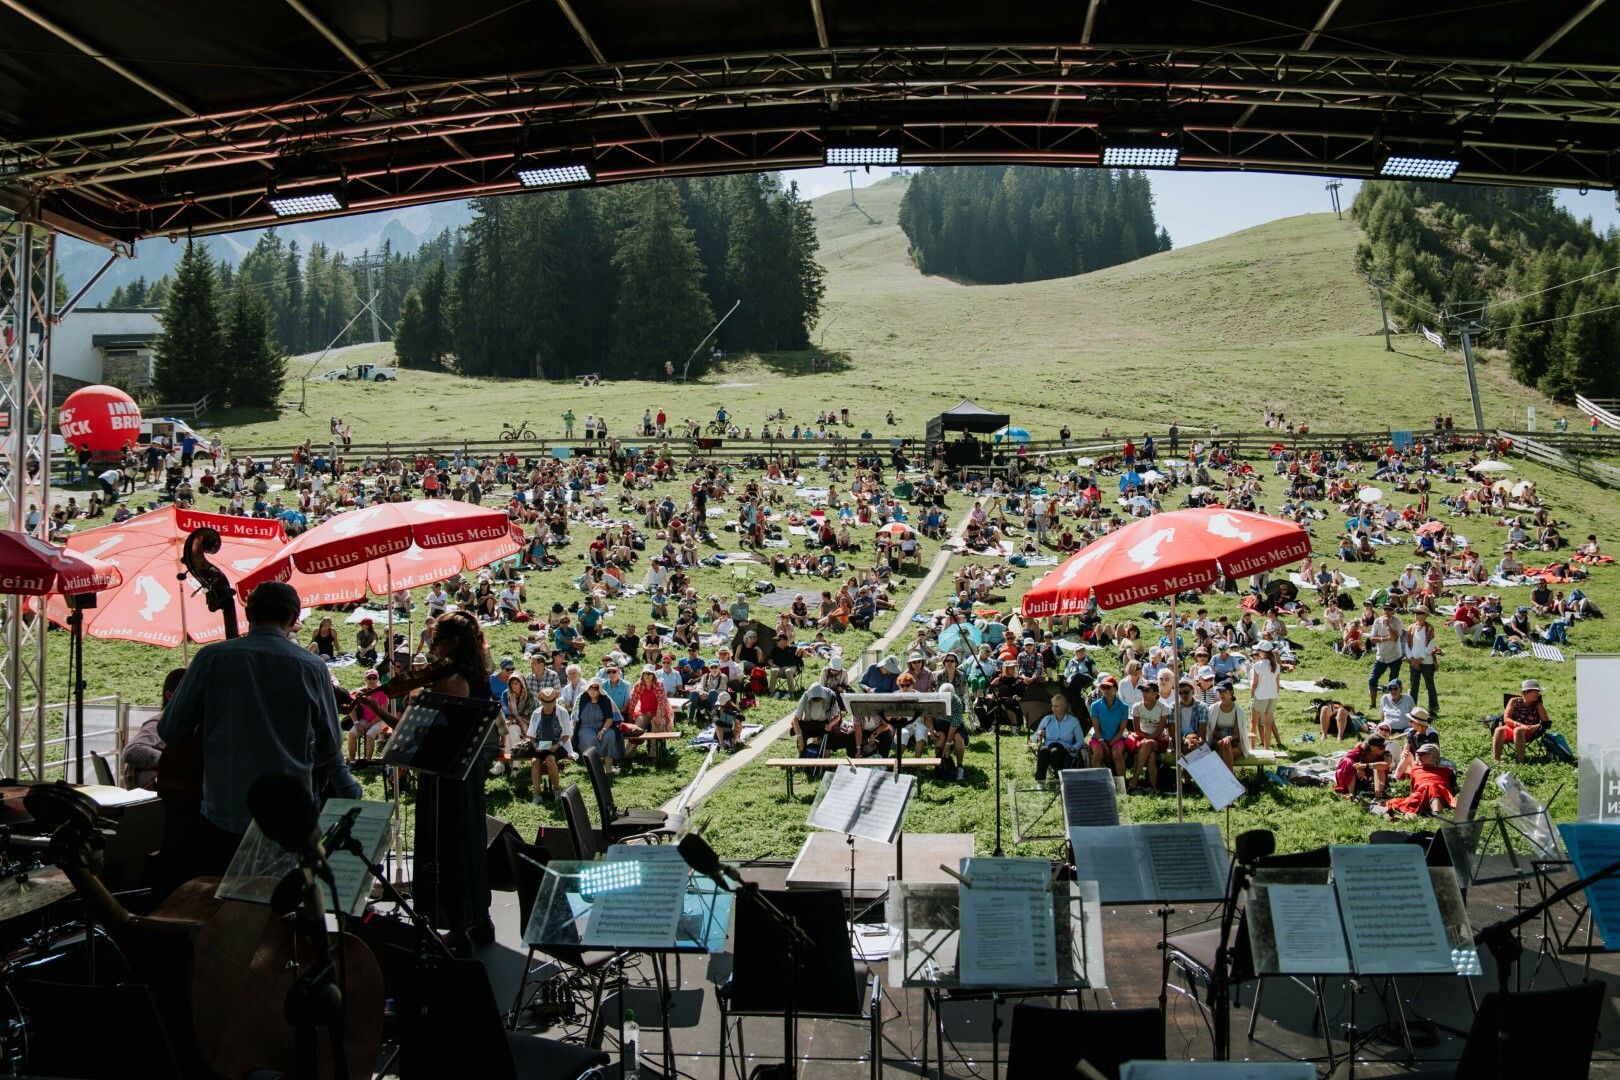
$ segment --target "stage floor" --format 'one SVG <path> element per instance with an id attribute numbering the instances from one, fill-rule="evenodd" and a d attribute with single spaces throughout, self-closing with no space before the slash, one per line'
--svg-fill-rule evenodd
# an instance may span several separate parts
<path id="1" fill-rule="evenodd" d="M 1324 1041 L 1314 1027 L 1314 999 L 1288 978 L 1268 978 L 1253 1039 L 1248 1036 L 1255 984 L 1243 984 L 1232 1014 L 1233 1059 L 1325 1058 Z M 1083 1008 L 1100 1010 L 1155 1006 L 1159 995 L 1160 922 L 1148 907 L 1111 907 L 1103 912 L 1109 987 L 1083 994 Z M 719 1023 L 712 985 L 723 979 L 731 958 L 726 952 L 712 957 L 684 957 L 671 1009 L 677 1070 L 693 1080 L 718 1080 Z M 1413 1032 L 1417 1063 L 1455 1061 L 1464 1040 L 1446 1029 L 1466 1032 L 1473 1016 L 1463 981 L 1455 978 L 1399 979 L 1397 988 Z M 810 1077 L 841 1080 L 869 1076 L 867 1028 L 855 1023 L 804 1020 L 799 1029 L 800 1054 Z M 921 1075 L 923 998 L 921 991 L 884 988 L 883 1076 Z M 986 1002 L 946 1006 L 945 1076 L 965 1078 L 991 1077 L 990 1009 Z M 495 893 L 496 943 L 480 951 L 503 1010 L 511 1003 L 524 962 L 516 893 Z M 1614 1002 L 1620 987 L 1620 958 L 1602 953 L 1592 957 L 1592 975 L 1609 983 L 1591 1075 L 1620 1078 L 1620 1017 Z M 1209 1059 L 1213 1039 L 1202 1010 L 1184 995 L 1172 992 L 1168 997 L 1166 1051 L 1170 1058 Z M 1525 927 L 1522 985 L 1542 988 L 1580 979 L 1583 957 L 1545 958 L 1535 971 L 1541 924 Z M 660 1077 L 662 1037 L 656 992 L 632 988 L 626 996 L 643 1029 L 643 1076 Z M 1469 916 L 1475 929 L 1513 914 L 1517 888 L 1512 882 L 1473 886 L 1468 895 Z M 1396 1032 L 1391 1040 L 1377 1039 L 1360 1047 L 1357 1076 L 1398 1075 L 1406 1071 L 1407 1053 Z M 747 1020 L 746 1044 L 749 1057 L 739 1076 L 760 1062 L 781 1058 L 781 1024 L 775 1020 Z M 1367 985 L 1356 998 L 1357 1026 L 1365 1033 L 1392 1019 L 1378 985 Z M 1341 1064 L 1345 1047 L 1343 1029 L 1349 1018 L 1349 994 L 1342 980 L 1328 986 L 1326 1008 Z M 1212 905 L 1180 909 L 1170 918 L 1170 930 L 1214 927 Z M 744 875 L 767 888 L 783 888 L 788 864 L 745 866 Z M 606 1048 L 616 1056 L 617 1003 L 609 998 Z M 1486 974 L 1471 981 L 1480 997 L 1496 985 L 1490 957 L 1482 957 Z M 1001 1052 L 1003 1069 L 1013 1006 L 1004 1003 Z M 1564 907 L 1554 921 L 1560 933 L 1569 933 L 1575 913 Z M 630 979 L 652 981 L 650 961 Z M 1524 904 L 1535 902 L 1534 881 L 1524 884 Z M 1392 898 L 1391 918 L 1399 917 L 1398 898 Z M 934 1075 L 936 1054 L 931 1051 L 929 1075 Z M 560 1028 L 540 1032 L 561 1038 Z"/>

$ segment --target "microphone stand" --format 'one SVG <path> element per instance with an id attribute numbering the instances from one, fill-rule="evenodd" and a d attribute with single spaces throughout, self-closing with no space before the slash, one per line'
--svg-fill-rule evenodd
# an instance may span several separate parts
<path id="1" fill-rule="evenodd" d="M 815 942 L 799 925 L 796 919 L 786 913 L 763 895 L 757 883 L 742 883 L 731 890 L 737 897 L 746 899 L 775 923 L 784 938 L 788 962 L 786 999 L 783 1017 L 784 1061 L 781 1065 L 759 1065 L 750 1073 L 750 1080 L 797 1080 L 797 1038 L 796 989 L 801 957 L 815 949 Z"/>
<path id="2" fill-rule="evenodd" d="M 1231 1003 L 1230 999 L 1232 951 L 1230 943 L 1239 899 L 1248 885 L 1253 869 L 1250 861 L 1240 858 L 1234 853 L 1226 895 L 1223 902 L 1215 966 L 1211 976 L 1214 1051 L 1213 1061 L 1230 1061 L 1230 1047 Z"/>
<path id="3" fill-rule="evenodd" d="M 344 989 L 339 978 L 326 925 L 322 885 L 332 883 L 331 871 L 322 860 L 308 853 L 299 855 L 301 866 L 292 872 L 302 878 L 299 900 L 292 913 L 297 928 L 319 943 L 319 960 L 294 980 L 284 999 L 284 1019 L 295 1028 L 299 1076 L 313 1080 L 319 1076 L 316 1037 L 316 1029 L 326 1025 L 332 1036 L 332 1074 L 336 1080 L 348 1080 L 348 1070 L 342 1042 Z M 338 946 L 340 958 L 343 943 L 340 936 Z"/>
<path id="4" fill-rule="evenodd" d="M 1475 933 L 1474 944 L 1488 949 L 1495 961 L 1498 993 L 1505 998 L 1509 996 L 1508 987 L 1513 967 L 1523 954 L 1523 947 L 1516 934 L 1519 927 L 1532 920 L 1540 917 L 1555 905 L 1601 881 L 1620 874 L 1620 862 L 1615 862 L 1558 889 L 1536 904 L 1508 918 L 1492 924 Z"/>

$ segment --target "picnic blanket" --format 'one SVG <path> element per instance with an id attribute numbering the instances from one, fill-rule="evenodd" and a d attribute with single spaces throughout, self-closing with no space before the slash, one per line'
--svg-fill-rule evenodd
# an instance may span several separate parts
<path id="1" fill-rule="evenodd" d="M 361 607 L 356 609 L 344 620 L 347 625 L 357 625 L 369 617 L 374 623 L 381 624 L 386 622 L 388 615 L 387 609 L 382 608 Z"/>
<path id="2" fill-rule="evenodd" d="M 714 725 L 710 724 L 692 739 L 689 745 L 695 748 L 704 749 L 711 748 L 717 745 Z M 736 741 L 740 744 L 745 743 L 763 729 L 763 725 L 755 723 L 744 723 L 737 732 Z"/>
<path id="3" fill-rule="evenodd" d="M 1327 692 L 1331 692 L 1332 688 L 1322 686 L 1316 680 L 1283 680 L 1278 684 L 1284 689 L 1296 692 L 1317 694 Z"/>
<path id="4" fill-rule="evenodd" d="M 1532 655 L 1539 659 L 1562 663 L 1566 661 L 1561 649 L 1553 645 L 1542 643 L 1531 643 L 1530 648 Z"/>
<path id="5" fill-rule="evenodd" d="M 1316 582 L 1305 578 L 1297 572 L 1291 572 L 1288 579 L 1300 588 L 1314 589 L 1318 587 Z M 1357 589 L 1361 584 L 1357 578 L 1347 575 L 1343 579 L 1342 589 Z"/>
<path id="6" fill-rule="evenodd" d="M 1572 556 L 1570 561 L 1575 563 L 1587 565 L 1594 565 L 1609 564 L 1614 562 L 1613 556 L 1605 555 L 1601 555 L 1593 556 L 1577 554 Z"/>

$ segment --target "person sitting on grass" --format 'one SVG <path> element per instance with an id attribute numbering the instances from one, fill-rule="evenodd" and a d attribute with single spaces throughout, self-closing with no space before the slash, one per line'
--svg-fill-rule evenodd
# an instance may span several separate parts
<path id="1" fill-rule="evenodd" d="M 1348 799 L 1369 794 L 1376 801 L 1382 801 L 1387 786 L 1390 763 L 1385 737 L 1376 733 L 1346 752 L 1335 768 L 1335 790 Z"/>
<path id="2" fill-rule="evenodd" d="M 1437 743 L 1424 743 L 1415 752 L 1416 762 L 1410 769 L 1411 789 L 1409 795 L 1386 800 L 1383 807 L 1386 814 L 1401 814 L 1411 818 L 1426 814 L 1438 816 L 1442 811 L 1456 806 L 1454 770 L 1442 764 L 1440 748 Z"/>
<path id="3" fill-rule="evenodd" d="M 1321 736 L 1324 740 L 1331 734 L 1337 739 L 1342 740 L 1351 737 L 1355 730 L 1354 711 L 1342 701 L 1334 700 L 1321 706 L 1318 713 Z"/>
<path id="4" fill-rule="evenodd" d="M 1500 761 L 1504 749 L 1510 741 L 1513 746 L 1516 761 L 1523 764 L 1525 747 L 1530 740 L 1540 737 L 1550 726 L 1551 720 L 1542 697 L 1542 686 L 1537 679 L 1524 679 L 1521 684 L 1521 692 L 1509 700 L 1503 710 L 1502 723 L 1493 730 L 1493 760 Z"/>
<path id="5" fill-rule="evenodd" d="M 1069 711 L 1069 704 L 1064 694 L 1056 694 L 1051 699 L 1051 712 L 1041 720 L 1032 736 L 1032 743 L 1036 750 L 1035 780 L 1044 783 L 1047 770 L 1061 770 L 1074 767 L 1084 744 L 1084 730 L 1080 720 Z"/>

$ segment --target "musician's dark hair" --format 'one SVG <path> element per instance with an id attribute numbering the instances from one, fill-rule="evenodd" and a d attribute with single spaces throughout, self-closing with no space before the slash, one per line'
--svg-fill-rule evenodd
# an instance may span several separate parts
<path id="1" fill-rule="evenodd" d="M 162 685 L 161 696 L 162 702 L 166 704 L 177 690 L 186 673 L 186 668 L 175 668 L 168 672 Z"/>
<path id="2" fill-rule="evenodd" d="M 466 611 L 454 611 L 441 616 L 436 623 L 435 646 L 442 642 L 449 647 L 440 654 L 451 661 L 472 687 L 482 684 L 488 685 L 490 673 L 486 664 L 485 642 L 481 627 L 476 617 Z"/>
<path id="3" fill-rule="evenodd" d="M 289 625 L 297 621 L 301 607 L 297 591 L 285 582 L 263 582 L 255 588 L 246 601 L 246 614 L 250 624 L 272 623 L 279 626 Z"/>

